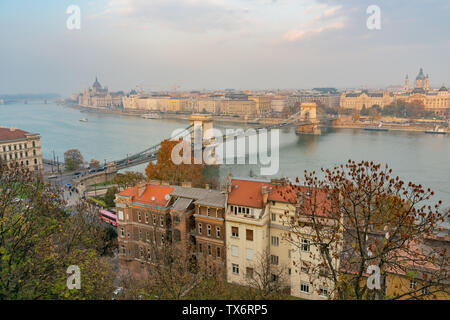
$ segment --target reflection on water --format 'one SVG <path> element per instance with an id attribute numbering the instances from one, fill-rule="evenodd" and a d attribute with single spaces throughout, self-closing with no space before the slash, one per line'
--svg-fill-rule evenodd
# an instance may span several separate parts
<path id="1" fill-rule="evenodd" d="M 450 137 L 442 135 L 429 135 L 419 132 L 371 132 L 358 129 L 340 129 L 322 128 L 322 135 L 318 136 L 305 135 L 296 136 L 294 128 L 283 128 L 280 132 L 280 170 L 276 176 L 303 177 L 303 170 L 318 170 L 322 167 L 328 167 L 347 162 L 348 159 L 358 160 L 371 160 L 389 165 L 402 179 L 422 184 L 433 189 L 439 198 L 450 206 Z M 71 148 L 78 148 L 88 162 L 93 157 L 101 162 L 124 158 L 129 154 L 141 151 L 168 137 L 176 129 L 188 127 L 188 120 L 153 120 L 110 114 L 82 113 L 76 109 L 49 104 L 0 105 L 0 125 L 17 127 L 32 132 L 40 133 L 41 137 L 43 156 L 50 159 L 54 150 L 61 160 L 65 151 Z M 260 171 L 258 165 L 224 165 L 221 169 L 222 177 L 230 172 L 237 176 L 258 175 Z M 214 124 L 218 129 L 246 127 L 241 124 L 232 124 L 219 122 Z M 140 165 L 135 170 L 144 171 L 146 165 Z M 88 118 L 88 122 L 80 122 L 79 118 Z"/>

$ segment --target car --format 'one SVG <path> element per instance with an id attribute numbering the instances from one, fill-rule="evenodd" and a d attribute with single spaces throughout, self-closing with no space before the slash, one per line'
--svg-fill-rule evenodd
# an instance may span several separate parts
<path id="1" fill-rule="evenodd" d="M 57 175 L 51 175 L 53 176 L 49 176 L 48 179 L 56 179 L 57 177 Z"/>
<path id="2" fill-rule="evenodd" d="M 74 176 L 78 176 L 81 175 L 81 172 L 76 172 L 75 171 Z"/>
<path id="3" fill-rule="evenodd" d="M 97 169 L 93 168 L 88 171 L 89 173 L 89 174 L 97 172 Z"/>

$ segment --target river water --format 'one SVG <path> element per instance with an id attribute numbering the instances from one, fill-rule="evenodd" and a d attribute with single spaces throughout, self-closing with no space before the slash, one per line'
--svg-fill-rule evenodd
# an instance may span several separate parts
<path id="1" fill-rule="evenodd" d="M 441 199 L 446 206 L 450 206 L 450 135 L 429 135 L 419 132 L 371 132 L 358 129 L 329 129 L 320 136 L 296 136 L 293 128 L 280 129 L 280 145 L 279 170 L 275 176 L 303 177 L 303 170 L 318 170 L 322 167 L 330 167 L 350 160 L 370 160 L 389 165 L 403 180 L 419 183 L 434 190 L 436 194 L 435 200 Z M 131 154 L 141 151 L 169 137 L 174 130 L 187 127 L 189 121 L 181 120 L 151 120 L 135 117 L 112 114 L 88 113 L 72 108 L 51 104 L 9 104 L 0 106 L 0 126 L 13 126 L 34 133 L 40 133 L 43 157 L 49 159 L 53 158 L 53 151 L 62 161 L 64 152 L 69 149 L 75 148 L 81 151 L 86 161 L 95 158 L 101 162 L 121 159 Z M 239 177 L 257 176 L 261 173 L 258 165 L 224 165 L 220 170 L 223 178 L 230 172 Z M 237 128 L 243 125 L 215 122 L 214 126 L 221 129 L 228 128 Z M 144 171 L 146 165 L 140 165 L 131 170 Z M 80 122 L 79 118 L 88 118 L 89 122 Z"/>

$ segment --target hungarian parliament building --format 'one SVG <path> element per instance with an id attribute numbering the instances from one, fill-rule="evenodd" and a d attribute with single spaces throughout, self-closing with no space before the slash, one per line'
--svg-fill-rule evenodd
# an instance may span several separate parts
<path id="1" fill-rule="evenodd" d="M 364 106 L 367 108 L 377 105 L 382 108 L 397 101 L 403 101 L 408 103 L 417 102 L 422 102 L 426 110 L 431 111 L 437 116 L 445 116 L 450 114 L 450 93 L 444 85 L 439 89 L 430 89 L 429 84 L 429 75 L 425 76 L 422 67 L 414 82 L 414 85 L 411 89 L 408 77 L 407 75 L 405 79 L 403 89 L 396 92 L 382 91 L 384 92 L 370 92 L 366 90 L 356 93 L 352 93 L 342 92 L 340 99 L 340 108 L 361 110 Z"/>

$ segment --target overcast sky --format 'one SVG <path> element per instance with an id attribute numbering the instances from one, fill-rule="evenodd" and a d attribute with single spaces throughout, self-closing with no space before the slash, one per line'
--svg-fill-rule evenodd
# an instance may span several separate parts
<path id="1" fill-rule="evenodd" d="M 406 73 L 413 80 L 422 66 L 431 77 L 431 86 L 450 85 L 450 1 L 442 0 L 250 0 L 0 0 L 0 94 L 53 92 L 67 95 L 91 84 L 97 74 L 101 83 L 111 90 L 129 90 L 140 84 L 151 86 L 180 85 L 182 89 L 245 88 L 254 89 L 277 88 L 310 88 L 319 86 L 350 87 L 382 87 L 402 83 Z M 66 8 L 73 3 L 81 8 L 81 30 L 68 30 Z M 381 30 L 369 30 L 366 26 L 368 5 L 377 4 L 381 10 Z"/>

